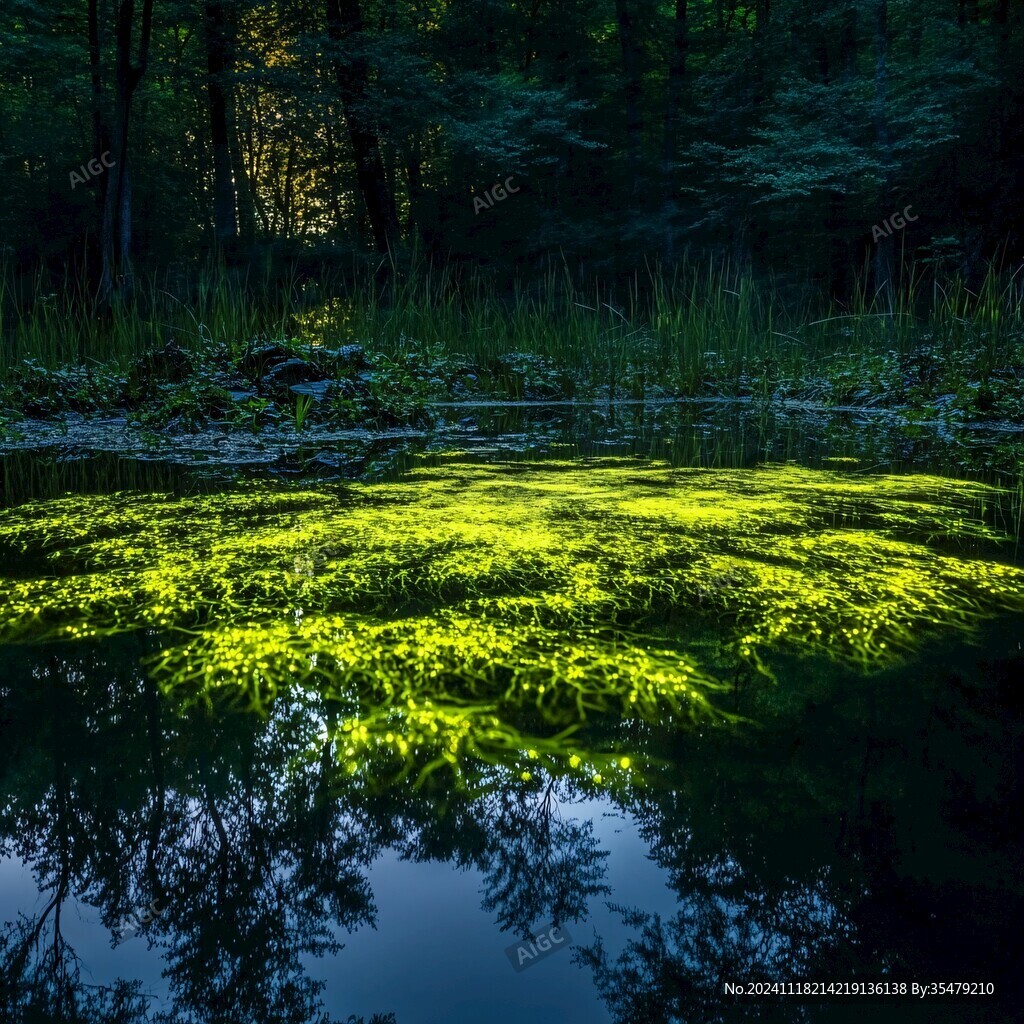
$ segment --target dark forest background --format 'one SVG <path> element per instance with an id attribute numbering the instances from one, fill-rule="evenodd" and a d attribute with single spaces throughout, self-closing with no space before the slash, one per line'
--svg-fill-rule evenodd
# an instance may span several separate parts
<path id="1" fill-rule="evenodd" d="M 555 258 L 600 274 L 707 253 L 786 282 L 843 297 L 860 279 L 881 290 L 911 263 L 973 279 L 992 263 L 1011 268 L 1022 258 L 1022 0 L 465 0 L 301 0 L 268 4 L 239 0 L 3 0 L 0 4 L 0 240 L 4 263 L 18 273 L 84 280 L 102 296 L 125 292 L 139 272 L 208 264 L 342 266 L 383 252 L 524 273 Z"/>

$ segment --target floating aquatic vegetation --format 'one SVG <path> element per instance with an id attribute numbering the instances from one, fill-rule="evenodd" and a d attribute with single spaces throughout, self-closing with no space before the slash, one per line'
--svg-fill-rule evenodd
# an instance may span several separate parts
<path id="1" fill-rule="evenodd" d="M 24 506 L 0 514 L 0 536 L 16 546 L 48 556 L 48 574 L 3 580 L 0 637 L 7 641 L 88 636 L 140 628 L 207 628 L 213 623 L 274 622 L 295 611 L 389 617 L 461 606 L 468 614 L 548 625 L 631 628 L 652 616 L 713 620 L 729 628 L 741 657 L 785 644 L 869 667 L 910 649 L 929 631 L 969 627 L 977 618 L 1024 605 L 1024 576 L 1017 567 L 948 550 L 952 546 L 1005 539 L 982 519 L 982 507 L 999 501 L 1001 491 L 980 484 L 925 476 L 864 476 L 778 466 L 752 470 L 681 470 L 624 460 L 603 460 L 587 465 L 560 462 L 507 466 L 451 464 L 417 470 L 398 483 L 353 486 L 324 492 L 255 488 L 208 497 L 86 496 Z"/>
<path id="2" fill-rule="evenodd" d="M 618 637 L 568 635 L 534 624 L 503 625 L 483 616 L 441 611 L 436 614 L 385 622 L 359 617 L 320 616 L 291 623 L 260 623 L 210 628 L 185 644 L 164 650 L 156 661 L 160 677 L 184 699 L 212 701 L 219 690 L 257 710 L 274 700 L 283 686 L 306 685 L 342 702 L 358 696 L 390 705 L 427 694 L 451 703 L 487 698 L 510 708 L 533 708 L 547 723 L 562 724 L 583 721 L 590 712 L 614 712 L 648 718 L 696 718 L 711 712 L 706 693 L 720 685 L 673 649 L 635 646 Z"/>
<path id="3" fill-rule="evenodd" d="M 616 635 L 569 635 L 532 623 L 508 625 L 482 614 L 442 610 L 434 614 L 385 622 L 356 615 L 299 617 L 294 621 L 213 627 L 163 651 L 153 661 L 157 676 L 180 702 L 214 704 L 223 700 L 264 712 L 278 696 L 304 686 L 345 709 L 350 718 L 336 730 L 344 735 L 342 759 L 355 771 L 369 772 L 373 779 L 401 778 L 416 770 L 418 778 L 447 763 L 460 773 L 467 760 L 515 767 L 525 782 L 540 768 L 601 783 L 612 780 L 631 767 L 632 757 L 568 742 L 574 731 L 594 712 L 662 721 L 723 721 L 731 717 L 715 709 L 706 695 L 721 686 L 676 650 L 637 646 Z M 528 735 L 511 721 L 535 727 Z"/>
<path id="4" fill-rule="evenodd" d="M 429 699 L 408 698 L 404 703 L 379 704 L 362 715 L 354 715 L 340 722 L 327 737 L 337 743 L 338 757 L 351 775 L 362 775 L 364 784 L 394 783 L 416 772 L 416 785 L 420 785 L 438 768 L 449 767 L 460 784 L 465 784 L 464 769 L 472 764 L 471 784 L 479 788 L 484 782 L 481 766 L 492 766 L 504 774 L 506 786 L 509 775 L 529 785 L 544 775 L 571 776 L 582 786 L 618 787 L 628 783 L 636 770 L 636 757 L 596 750 L 573 738 L 575 725 L 554 736 L 528 735 L 511 725 L 490 707 L 479 705 L 441 705 Z"/>
<path id="5" fill-rule="evenodd" d="M 37 561 L 34 569 L 0 580 L 0 641 L 79 640 L 141 629 L 158 630 L 168 645 L 152 666 L 163 686 L 186 701 L 227 699 L 261 709 L 288 687 L 313 687 L 340 703 L 350 722 L 339 726 L 339 757 L 386 775 L 425 771 L 466 758 L 504 764 L 528 778 L 539 767 L 605 780 L 631 758 L 620 751 L 584 752 L 571 746 L 571 731 L 593 713 L 686 723 L 722 719 L 712 700 L 725 675 L 745 663 L 766 671 L 774 650 L 821 654 L 864 670 L 889 664 L 942 630 L 967 631 L 984 616 L 1024 608 L 1024 571 L 991 558 L 986 549 L 1005 539 L 982 515 L 1002 494 L 984 485 L 923 476 L 883 477 L 775 466 L 754 470 L 684 470 L 628 460 L 479 466 L 452 458 L 388 484 L 357 484 L 318 492 L 264 486 L 199 497 L 125 495 L 75 497 L 23 506 L 0 513 L 0 537 Z M 712 633 L 721 641 L 715 666 L 695 655 L 697 639 Z"/>

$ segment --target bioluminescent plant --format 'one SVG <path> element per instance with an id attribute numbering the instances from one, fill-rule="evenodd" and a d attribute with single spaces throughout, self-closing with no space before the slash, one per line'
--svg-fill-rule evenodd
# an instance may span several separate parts
<path id="1" fill-rule="evenodd" d="M 1004 537 L 984 515 L 1005 496 L 987 485 L 927 476 L 875 476 L 777 466 L 748 470 L 685 470 L 629 460 L 479 466 L 454 459 L 416 469 L 397 483 L 351 485 L 323 492 L 262 485 L 211 496 L 176 498 L 147 495 L 86 496 L 22 506 L 0 514 L 2 537 L 36 561 L 35 571 L 0 580 L 0 641 L 85 640 L 131 630 L 157 630 L 167 639 L 152 666 L 165 688 L 190 701 L 229 697 L 260 708 L 289 686 L 313 686 L 338 702 L 359 728 L 344 745 L 354 751 L 415 751 L 429 764 L 507 752 L 519 742 L 507 723 L 524 714 L 561 735 L 596 712 L 656 721 L 710 721 L 719 716 L 713 695 L 744 667 L 769 674 L 775 653 L 815 655 L 863 672 L 890 666 L 942 632 L 967 633 L 987 616 L 1024 610 L 1024 571 L 993 557 Z M 558 756 L 573 757 L 560 738 Z"/>

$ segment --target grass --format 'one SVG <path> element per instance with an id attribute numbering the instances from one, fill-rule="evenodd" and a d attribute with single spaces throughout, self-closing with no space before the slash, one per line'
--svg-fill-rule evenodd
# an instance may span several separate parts
<path id="1" fill-rule="evenodd" d="M 314 401 L 313 397 L 308 395 L 299 395 L 296 400 L 295 411 L 295 424 L 296 430 L 301 432 L 304 428 L 309 413 Z"/>
<path id="2" fill-rule="evenodd" d="M 499 294 L 480 277 L 456 288 L 448 278 L 418 277 L 402 282 L 388 299 L 374 289 L 327 303 L 321 309 L 295 317 L 304 337 L 324 342 L 369 342 L 390 354 L 426 350 L 460 355 L 476 367 L 506 363 L 506 389 L 514 395 L 527 373 L 508 359 L 514 354 L 522 363 L 569 371 L 576 380 L 608 391 L 609 397 L 641 397 L 645 390 L 664 382 L 683 394 L 699 394 L 715 381 L 736 391 L 777 388 L 807 380 L 828 361 L 890 356 L 900 360 L 926 345 L 937 362 L 970 348 L 973 367 L 984 376 L 1019 361 L 1024 330 L 1021 283 L 989 272 L 979 292 L 970 292 L 962 282 L 938 283 L 927 296 L 922 281 L 911 279 L 888 310 L 860 289 L 848 305 L 803 306 L 783 312 L 783 301 L 772 289 L 729 265 L 709 263 L 681 267 L 670 275 L 651 268 L 619 290 L 579 287 L 568 274 L 549 273 L 539 284 L 514 286 L 510 294 Z"/>
<path id="3" fill-rule="evenodd" d="M 293 281 L 275 289 L 269 280 L 232 284 L 226 276 L 203 278 L 187 289 L 151 278 L 132 303 L 116 307 L 101 318 L 89 314 L 81 286 L 70 280 L 52 294 L 42 280 L 16 290 L 11 269 L 0 267 L 0 381 L 25 390 L 25 366 L 44 373 L 75 366 L 96 376 L 80 385 L 90 392 L 102 390 L 102 375 L 125 374 L 171 338 L 200 362 L 217 358 L 239 361 L 255 340 L 286 340 L 297 355 L 311 358 L 320 350 L 356 343 L 386 358 L 438 370 L 432 399 L 470 398 L 485 393 L 511 398 L 629 398 L 721 395 L 811 401 L 827 405 L 907 405 L 931 412 L 952 404 L 970 418 L 1017 418 L 1024 395 L 1024 278 L 990 271 L 975 291 L 959 280 L 927 282 L 911 270 L 888 307 L 861 286 L 849 303 L 786 302 L 769 283 L 760 283 L 734 265 L 688 262 L 669 272 L 650 266 L 622 285 L 584 285 L 566 268 L 553 268 L 541 278 L 500 287 L 493 278 L 420 268 L 394 274 L 385 286 L 367 274 L 355 287 Z"/>

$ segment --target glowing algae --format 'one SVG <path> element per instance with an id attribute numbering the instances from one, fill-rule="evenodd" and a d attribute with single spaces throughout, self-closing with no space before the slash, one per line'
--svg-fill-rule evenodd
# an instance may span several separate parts
<path id="1" fill-rule="evenodd" d="M 209 701 L 224 695 L 259 708 L 290 686 L 316 686 L 344 709 L 335 727 L 355 771 L 370 753 L 440 765 L 468 756 L 499 759 L 520 746 L 544 758 L 575 759 L 583 774 L 609 770 L 571 747 L 571 730 L 594 712 L 652 720 L 697 721 L 716 717 L 714 695 L 738 669 L 767 670 L 773 651 L 822 656 L 863 671 L 889 666 L 942 631 L 968 632 L 985 617 L 1024 609 L 1024 571 L 986 553 L 1006 537 L 983 520 L 982 508 L 998 502 L 1002 492 L 982 484 L 924 476 L 876 476 L 778 466 L 746 470 L 690 470 L 630 460 L 487 465 L 452 460 L 414 470 L 397 483 L 355 484 L 317 492 L 263 484 L 213 496 L 89 495 L 22 506 L 0 513 L 0 539 L 45 561 L 46 572 L 0 579 L 0 642 L 86 640 L 124 631 L 158 629 L 167 645 L 151 665 L 164 687 L 187 699 Z M 529 714 L 556 734 L 529 739 L 508 724 L 514 714 Z M 695 637 L 714 630 L 721 656 L 710 665 Z"/>

